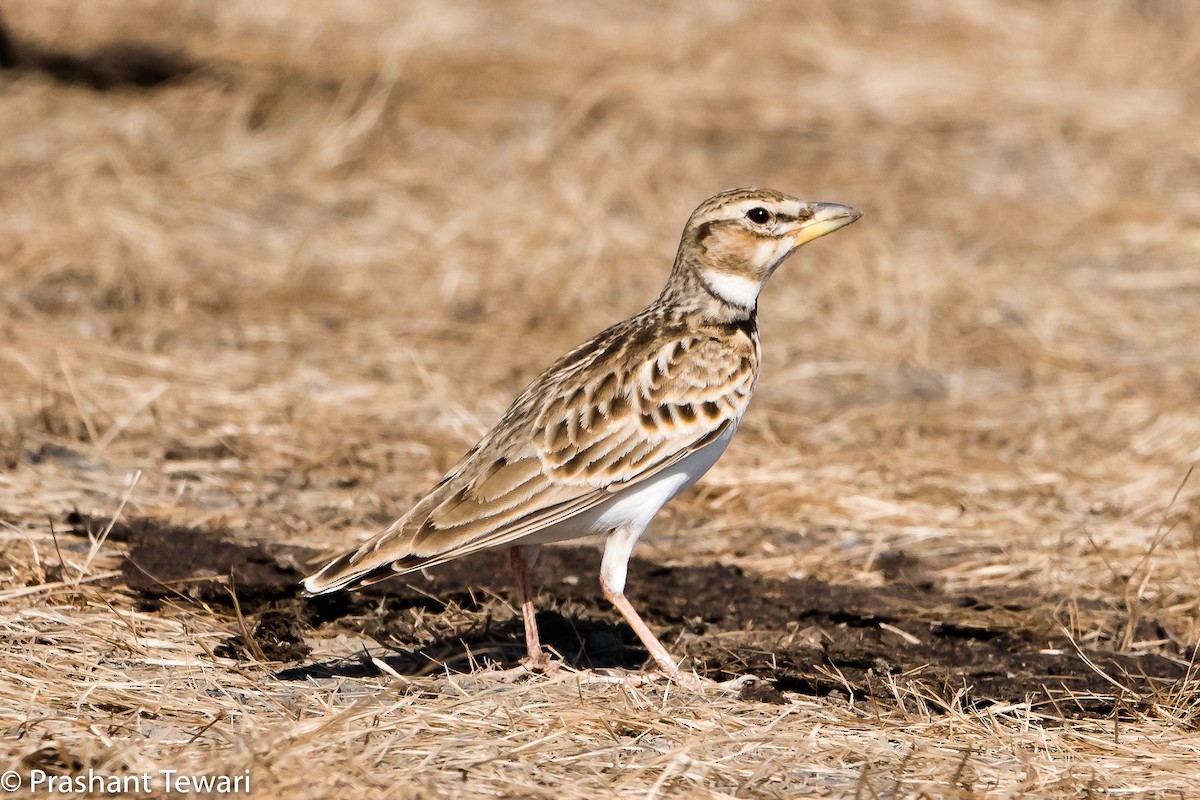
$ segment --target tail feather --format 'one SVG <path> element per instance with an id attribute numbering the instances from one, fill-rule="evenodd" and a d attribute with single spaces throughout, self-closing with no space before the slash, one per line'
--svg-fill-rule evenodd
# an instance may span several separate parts
<path id="1" fill-rule="evenodd" d="M 411 554 L 380 559 L 378 552 L 369 542 L 361 548 L 341 554 L 317 572 L 302 581 L 305 596 L 313 596 L 361 588 L 398 576 L 408 574 L 496 546 L 495 542 L 485 539 L 447 551 L 426 555 Z"/>
<path id="2" fill-rule="evenodd" d="M 357 589 L 419 568 L 420 559 L 410 558 L 393 559 L 381 562 L 373 562 L 369 557 L 363 558 L 363 552 L 355 550 L 345 553 L 333 560 L 317 572 L 302 581 L 305 595 L 312 596 L 331 593 L 346 589 Z M 411 568 L 407 562 L 417 562 Z"/>

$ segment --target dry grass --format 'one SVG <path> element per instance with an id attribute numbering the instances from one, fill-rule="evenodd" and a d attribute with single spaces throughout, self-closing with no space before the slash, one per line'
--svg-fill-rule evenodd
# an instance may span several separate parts
<path id="1" fill-rule="evenodd" d="M 381 3 L 6 0 L 1 11 L 19 39 L 79 52 L 125 37 L 184 49 L 207 66 L 202 75 L 156 90 L 93 91 L 32 72 L 0 73 L 0 553 L 0 764 L 253 774 L 256 796 L 754 796 L 967 797 L 1194 796 L 1200 792 L 1197 693 L 1183 690 L 1130 717 L 1065 721 L 1023 705 L 977 710 L 906 696 L 884 703 L 793 695 L 784 707 L 570 682 L 505 685 L 450 676 L 407 684 L 386 678 L 303 684 L 276 680 L 270 668 L 210 656 L 237 621 L 184 603 L 151 613 L 102 580 L 121 547 L 51 534 L 67 510 L 229 526 L 247 537 L 335 548 L 389 520 L 442 472 L 550 358 L 647 302 L 663 281 L 683 219 L 699 199 L 728 186 L 757 184 L 858 206 L 868 215 L 855 227 L 810 247 L 776 277 L 761 306 L 766 372 L 739 438 L 709 478 L 659 518 L 641 551 L 662 561 L 730 561 L 764 573 L 877 584 L 879 554 L 900 549 L 927 564 L 947 588 L 1013 585 L 1052 597 L 1110 603 L 1124 623 L 1075 635 L 1128 651 L 1194 655 L 1200 632 L 1200 475 L 1182 483 L 1200 451 L 1200 42 L 1200 14 L 1192 3 L 882 2 L 594 4 L 587 9 L 549 2 Z M 318 653 L 351 653 L 359 644 L 318 641 Z"/>

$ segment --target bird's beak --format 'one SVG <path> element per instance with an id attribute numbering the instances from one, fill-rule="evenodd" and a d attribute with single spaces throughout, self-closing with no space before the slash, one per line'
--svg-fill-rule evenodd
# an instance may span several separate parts
<path id="1" fill-rule="evenodd" d="M 861 212 L 849 206 L 833 203 L 814 203 L 809 206 L 813 213 L 811 217 L 798 225 L 795 232 L 795 241 L 793 246 L 797 247 L 841 228 L 857 220 L 862 216 Z"/>

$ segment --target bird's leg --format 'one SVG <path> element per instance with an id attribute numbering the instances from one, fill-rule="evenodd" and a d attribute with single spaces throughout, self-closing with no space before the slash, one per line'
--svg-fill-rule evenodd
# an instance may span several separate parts
<path id="1" fill-rule="evenodd" d="M 613 604 L 629 624 L 658 665 L 660 670 L 670 679 L 677 680 L 681 674 L 677 664 L 670 654 L 642 619 L 622 592 L 614 590 L 602 577 L 600 583 L 605 597 Z"/>
<path id="2" fill-rule="evenodd" d="M 754 676 L 747 675 L 725 682 L 717 682 L 680 670 L 678 664 L 633 607 L 623 592 L 627 573 L 628 561 L 633 547 L 643 528 L 626 527 L 615 530 L 607 537 L 602 563 L 600 583 L 604 595 L 622 615 L 654 659 L 663 675 L 673 682 L 693 690 L 714 689 L 739 691 L 748 684 L 757 680 Z"/>
<path id="3" fill-rule="evenodd" d="M 617 609 L 632 628 L 664 673 L 671 679 L 676 679 L 680 674 L 677 663 L 641 618 L 623 593 L 627 574 L 628 562 L 633 547 L 645 527 L 626 526 L 612 531 L 607 537 L 602 561 L 600 583 L 604 595 Z"/>
<path id="4" fill-rule="evenodd" d="M 522 597 L 521 609 L 524 624 L 526 645 L 528 657 L 524 665 L 527 670 L 534 672 L 547 672 L 551 667 L 551 662 L 541 648 L 540 638 L 536 622 L 536 612 L 534 606 L 534 593 L 529 573 L 538 554 L 538 546 L 518 545 L 510 548 L 510 563 Z"/>

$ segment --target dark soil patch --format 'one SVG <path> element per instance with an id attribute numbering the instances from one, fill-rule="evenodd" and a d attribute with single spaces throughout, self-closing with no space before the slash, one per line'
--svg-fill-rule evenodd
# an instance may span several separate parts
<path id="1" fill-rule="evenodd" d="M 912 583 L 913 564 L 895 572 L 900 581 L 881 587 L 834 585 L 815 580 L 772 580 L 728 566 L 671 567 L 636 558 L 630 564 L 628 590 L 632 602 L 686 666 L 716 679 L 752 672 L 778 689 L 819 695 L 850 692 L 892 702 L 910 688 L 939 705 L 957 697 L 971 705 L 1028 701 L 1053 707 L 1063 715 L 1109 713 L 1116 707 L 1135 708 L 1186 680 L 1186 667 L 1161 655 L 1133 655 L 1098 649 L 1077 650 L 1062 630 L 1055 598 L 1039 597 L 1028 589 L 945 594 L 926 581 Z M 347 594 L 301 598 L 297 582 L 320 564 L 319 553 L 304 548 L 236 542 L 223 532 L 168 526 L 146 520 L 116 525 L 110 537 L 130 543 L 122 578 L 150 610 L 166 602 L 202 602 L 233 617 L 239 633 L 228 640 L 218 654 L 237 658 L 294 661 L 309 654 L 303 636 L 358 632 L 394 649 L 385 662 L 397 673 L 415 675 L 451 668 L 469 671 L 473 659 L 514 666 L 524 654 L 522 625 L 512 602 L 513 584 L 504 552 L 485 553 Z M 598 587 L 599 551 L 582 548 L 544 548 L 534 575 L 541 582 L 539 622 L 544 642 L 571 664 L 583 668 L 640 668 L 648 658 L 635 636 L 603 598 Z M 284 677 L 374 674 L 375 665 L 349 652 L 346 661 L 296 666 L 279 673 Z M 1113 611 L 1102 606 L 1074 603 L 1073 619 L 1112 623 Z M 79 528 L 99 523 L 76 517 Z"/>
<path id="2" fill-rule="evenodd" d="M 42 46 L 28 41 L 18 42 L 0 16 L 0 69 L 28 70 L 42 72 L 65 84 L 79 85 L 102 91 L 124 87 L 151 88 L 192 74 L 199 70 L 200 65 L 179 50 L 142 42 L 127 41 L 111 43 L 87 52 L 74 53 Z"/>

